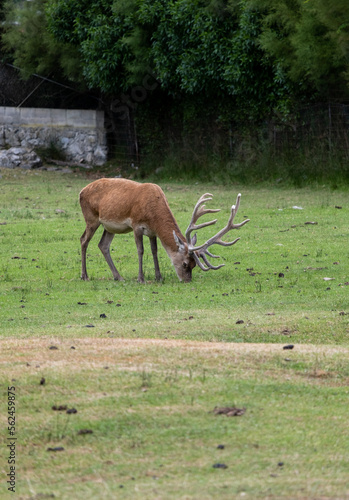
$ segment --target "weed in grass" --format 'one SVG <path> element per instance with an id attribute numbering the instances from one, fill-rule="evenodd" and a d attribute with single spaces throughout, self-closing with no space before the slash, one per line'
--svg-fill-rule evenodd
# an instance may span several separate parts
<path id="1" fill-rule="evenodd" d="M 151 383 L 152 378 L 152 374 L 143 369 L 141 373 L 141 388 L 144 389 L 150 388 L 152 385 L 152 381 Z"/>
<path id="2" fill-rule="evenodd" d="M 61 414 L 57 412 L 54 428 L 53 430 L 48 432 L 46 439 L 43 441 L 47 443 L 52 442 L 57 442 L 62 440 L 67 437 L 68 428 L 71 421 L 71 417 L 65 413 Z"/>
<path id="3" fill-rule="evenodd" d="M 316 252 L 316 258 L 321 258 L 323 253 L 323 249 L 317 249 Z"/>
<path id="4" fill-rule="evenodd" d="M 178 380 L 179 376 L 178 375 L 178 367 L 174 367 L 174 368 L 168 371 L 165 375 L 164 381 L 170 385 L 175 384 Z"/>
<path id="5" fill-rule="evenodd" d="M 47 278 L 46 281 L 46 286 L 48 290 L 52 289 L 53 287 L 53 279 L 51 278 Z"/>
<path id="6" fill-rule="evenodd" d="M 8 268 L 5 266 L 3 266 L 0 272 L 0 280 L 5 282 L 9 282 L 12 281 L 12 280 L 9 273 Z"/>

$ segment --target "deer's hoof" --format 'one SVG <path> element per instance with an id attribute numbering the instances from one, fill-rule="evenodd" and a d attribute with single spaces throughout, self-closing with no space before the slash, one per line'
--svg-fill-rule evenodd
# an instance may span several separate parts
<path id="1" fill-rule="evenodd" d="M 126 280 L 121 276 L 116 277 L 114 279 L 115 281 L 119 281 L 123 282 Z"/>

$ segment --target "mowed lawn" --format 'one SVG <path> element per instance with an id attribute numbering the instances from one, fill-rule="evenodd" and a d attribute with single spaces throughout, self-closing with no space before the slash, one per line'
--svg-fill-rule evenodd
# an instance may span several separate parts
<path id="1" fill-rule="evenodd" d="M 213 252 L 220 255 L 225 267 L 207 272 L 194 268 L 192 283 L 180 283 L 164 250 L 159 245 L 160 267 L 165 281 L 156 283 L 150 249 L 145 237 L 145 285 L 137 284 L 138 258 L 132 233 L 114 238 L 111 256 L 126 282 L 115 282 L 97 246 L 103 230 L 99 229 L 88 249 L 89 282 L 80 281 L 80 238 L 85 226 L 78 202 L 78 193 L 92 178 L 80 173 L 10 171 L 2 169 L 1 173 L 0 240 L 1 249 L 0 282 L 2 413 L 8 414 L 8 387 L 14 387 L 16 436 L 16 497 L 25 499 L 42 498 L 208 499 L 212 498 L 349 499 L 348 400 L 349 309 L 348 190 L 332 190 L 325 186 L 297 189 L 287 187 L 160 183 L 183 233 L 188 225 L 195 202 L 205 191 L 214 194 L 207 207 L 220 209 L 217 225 L 198 231 L 198 243 L 203 242 L 225 225 L 238 192 L 243 193 L 236 221 L 251 220 L 246 226 L 229 234 L 226 239 L 242 238 L 233 248 L 214 247 Z M 2 432 L 2 477 L 9 473 L 8 453 L 9 431 L 5 417 Z M 15 497 L 4 480 L 1 486 L 1 499 Z"/>

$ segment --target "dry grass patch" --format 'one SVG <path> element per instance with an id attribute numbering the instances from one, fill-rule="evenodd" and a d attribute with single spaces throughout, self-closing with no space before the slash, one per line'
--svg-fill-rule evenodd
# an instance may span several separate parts
<path id="1" fill-rule="evenodd" d="M 157 365 L 165 366 L 174 364 L 183 365 L 190 364 L 192 359 L 196 364 L 204 363 L 215 370 L 226 369 L 226 363 L 230 363 L 231 368 L 241 371 L 251 368 L 258 369 L 259 365 L 271 362 L 288 360 L 295 362 L 306 360 L 308 364 L 317 366 L 310 376 L 317 378 L 326 378 L 326 371 L 320 368 L 319 365 L 334 366 L 338 361 L 342 367 L 349 358 L 349 348 L 341 346 L 300 344 L 289 350 L 284 348 L 287 344 L 270 344 L 199 342 L 181 340 L 109 338 L 90 338 L 62 339 L 58 337 L 45 338 L 20 339 L 4 339 L 0 341 L 1 350 L 0 359 L 2 375 L 6 377 L 10 365 L 12 376 L 22 373 L 23 366 L 27 367 L 27 372 L 45 371 L 46 369 L 63 372 L 68 369 L 72 371 L 78 371 L 87 367 L 91 369 L 116 366 L 122 369 L 138 369 L 143 366 L 149 369 L 155 369 Z M 281 367 L 277 366 L 276 371 Z"/>
<path id="2" fill-rule="evenodd" d="M 18 476 L 17 489 L 20 499 L 27 500 L 52 495 L 56 498 L 92 499 L 97 498 L 154 499 L 208 499 L 212 498 L 283 499 L 319 498 L 325 493 L 329 499 L 347 498 L 348 492 L 346 484 L 349 455 L 349 447 L 346 439 L 349 351 L 345 346 L 297 345 L 291 350 L 284 350 L 281 344 L 242 344 L 153 339 L 113 339 L 45 337 L 19 340 L 5 339 L 0 342 L 0 376 L 9 384 L 16 386 Z M 216 406 L 247 409 L 236 416 L 215 415 Z M 1 498 L 10 498 L 3 489 Z"/>

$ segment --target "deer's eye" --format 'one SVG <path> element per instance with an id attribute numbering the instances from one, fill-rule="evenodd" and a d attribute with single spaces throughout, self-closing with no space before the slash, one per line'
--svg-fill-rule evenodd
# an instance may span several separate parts
<path id="1" fill-rule="evenodd" d="M 188 263 L 187 262 L 183 262 L 183 268 L 186 269 L 187 269 L 188 265 Z"/>

